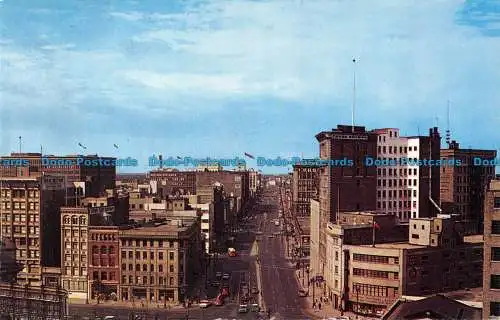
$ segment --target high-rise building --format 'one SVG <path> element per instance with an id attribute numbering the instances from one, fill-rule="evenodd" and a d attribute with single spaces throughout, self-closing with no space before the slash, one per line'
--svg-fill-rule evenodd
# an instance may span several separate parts
<path id="1" fill-rule="evenodd" d="M 162 199 L 169 195 L 191 195 L 196 194 L 196 171 L 177 171 L 179 170 L 164 168 L 166 169 L 160 169 L 154 170 L 150 172 L 150 179 L 158 182 L 157 189 L 158 187 L 158 192 L 162 195 Z"/>
<path id="2" fill-rule="evenodd" d="M 484 254 L 483 277 L 483 314 L 484 318 L 495 317 L 500 317 L 500 180 L 492 180 L 489 185 L 489 189 L 486 194 L 484 208 L 485 208 L 484 217 Z"/>
<path id="3" fill-rule="evenodd" d="M 88 289 L 88 242 L 89 216 L 89 209 L 84 207 L 61 207 L 61 245 L 62 249 L 61 256 L 61 276 L 63 288 L 67 290 L 70 298 L 83 300 L 87 299 Z"/>
<path id="4" fill-rule="evenodd" d="M 42 266 L 51 266 L 57 263 L 56 256 L 60 249 L 56 247 L 59 242 L 55 239 L 55 244 L 53 235 L 59 231 L 58 227 L 59 211 L 60 206 L 64 204 L 66 188 L 63 177 L 40 176 L 42 177 L 10 177 L 0 178 L 0 239 L 8 238 L 16 244 L 16 258 L 18 263 L 22 265 L 23 269 L 19 274 L 18 282 L 37 285 L 41 283 Z"/>
<path id="5" fill-rule="evenodd" d="M 378 135 L 377 142 L 377 149 L 378 159 L 384 161 L 393 161 L 397 165 L 385 165 L 377 167 L 377 211 L 381 213 L 387 213 L 395 215 L 401 222 L 408 222 L 410 218 L 432 217 L 438 215 L 440 176 L 440 166 L 418 165 L 418 161 L 427 160 L 440 160 L 440 136 L 436 127 L 430 129 L 429 136 L 412 136 L 408 137 L 400 136 L 399 129 L 389 128 L 372 130 Z"/>
<path id="6" fill-rule="evenodd" d="M 452 141 L 447 149 L 441 149 L 441 159 L 453 159 L 462 161 L 460 166 L 451 166 L 443 167 L 441 174 L 441 200 L 444 207 L 450 207 L 453 213 L 461 215 L 462 219 L 470 221 L 474 224 L 477 232 L 481 233 L 483 229 L 484 198 L 487 187 L 490 181 L 495 178 L 495 166 L 486 162 L 479 163 L 478 159 L 490 162 L 496 158 L 497 154 L 496 150 L 460 149 L 459 145 L 456 141 Z"/>
<path id="7" fill-rule="evenodd" d="M 321 167 L 315 165 L 298 164 L 293 166 L 292 191 L 292 211 L 295 216 L 302 217 L 310 217 L 310 199 L 318 200 L 319 194 L 319 177 L 318 173 Z"/>
<path id="8" fill-rule="evenodd" d="M 377 175 L 376 167 L 365 165 L 365 157 L 377 158 L 377 133 L 366 131 L 365 127 L 357 126 L 338 125 L 336 129 L 322 132 L 316 135 L 320 148 L 320 159 L 333 161 L 337 160 L 352 161 L 352 163 L 332 163 L 322 167 L 319 171 L 319 200 L 320 206 L 319 223 L 319 262 L 320 268 L 319 273 L 323 273 L 324 266 L 326 259 L 326 229 L 328 222 L 335 222 L 337 213 L 348 211 L 363 211 L 376 210 L 377 198 Z"/>

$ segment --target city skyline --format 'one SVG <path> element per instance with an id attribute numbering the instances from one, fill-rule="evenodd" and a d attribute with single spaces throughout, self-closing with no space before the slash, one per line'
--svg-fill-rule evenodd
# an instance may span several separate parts
<path id="1" fill-rule="evenodd" d="M 247 153 L 272 157 L 317 156 L 318 148 L 314 135 L 339 123 L 351 124 L 353 57 L 357 60 L 356 124 L 370 128 L 399 127 L 403 135 L 425 135 L 429 128 L 438 125 L 443 138 L 447 127 L 447 101 L 450 100 L 452 138 L 465 147 L 498 150 L 496 127 L 500 124 L 497 112 L 500 95 L 494 86 L 500 79 L 499 58 L 495 53 L 500 51 L 498 19 L 500 11 L 494 4 L 453 1 L 434 3 L 382 3 L 368 8 L 360 1 L 347 3 L 294 1 L 285 5 L 276 1 L 256 2 L 197 1 L 171 2 L 167 5 L 156 2 L 116 1 L 105 4 L 45 1 L 0 2 L 2 79 L 0 83 L 2 118 L 0 151 L 5 154 L 18 151 L 18 137 L 22 136 L 22 151 L 37 152 L 42 145 L 45 154 L 85 153 L 142 159 L 161 153 L 202 158 L 208 156 L 229 158 Z M 84 153 L 79 142 L 87 148 Z"/>

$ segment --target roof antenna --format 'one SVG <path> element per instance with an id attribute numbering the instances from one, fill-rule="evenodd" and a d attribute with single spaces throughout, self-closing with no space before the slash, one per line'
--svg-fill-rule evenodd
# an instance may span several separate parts
<path id="1" fill-rule="evenodd" d="M 448 100 L 447 103 L 447 124 L 446 137 L 446 141 L 445 139 L 447 146 L 448 144 L 448 148 L 450 148 L 451 138 L 450 120 L 450 100 Z"/>
<path id="2" fill-rule="evenodd" d="M 355 116 L 356 98 L 356 60 L 354 57 L 352 61 L 354 66 L 353 71 L 353 92 L 352 111 L 352 133 L 354 133 L 355 121 Z"/>

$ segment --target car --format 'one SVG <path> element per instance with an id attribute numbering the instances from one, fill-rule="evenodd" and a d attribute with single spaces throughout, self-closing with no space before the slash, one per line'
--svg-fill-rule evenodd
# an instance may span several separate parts
<path id="1" fill-rule="evenodd" d="M 114 320 L 117 318 L 114 316 L 106 316 L 105 315 L 104 320 Z"/>
<path id="2" fill-rule="evenodd" d="M 259 292 L 258 288 L 256 287 L 252 287 L 251 292 L 253 294 L 258 294 Z"/>
<path id="3" fill-rule="evenodd" d="M 222 277 L 223 280 L 228 280 L 230 278 L 230 274 L 228 273 L 224 273 Z"/>
<path id="4" fill-rule="evenodd" d="M 272 235 L 268 235 L 268 238 L 274 238 L 274 235 L 270 234 Z"/>
<path id="5" fill-rule="evenodd" d="M 221 294 L 224 296 L 229 296 L 229 288 L 225 287 L 223 287 L 221 291 Z"/>
<path id="6" fill-rule="evenodd" d="M 260 307 L 257 303 L 253 303 L 252 305 L 251 303 L 250 310 L 253 312 L 260 312 Z"/>
<path id="7" fill-rule="evenodd" d="M 222 276 L 222 272 L 216 272 L 216 278 L 220 279 Z"/>
<path id="8" fill-rule="evenodd" d="M 211 284 L 212 287 L 219 287 L 220 286 L 220 282 L 218 281 L 212 281 Z"/>
<path id="9" fill-rule="evenodd" d="M 304 290 L 299 290 L 298 293 L 299 297 L 306 297 L 308 296 L 308 292 L 307 292 Z"/>
<path id="10" fill-rule="evenodd" d="M 200 308 L 208 308 L 211 304 L 211 302 L 207 300 L 201 300 L 199 304 Z"/>
<path id="11" fill-rule="evenodd" d="M 258 231 L 254 233 L 257 235 L 261 235 L 264 233 L 262 231 Z"/>
<path id="12" fill-rule="evenodd" d="M 248 313 L 248 308 L 246 304 L 240 304 L 238 309 L 238 313 Z"/>

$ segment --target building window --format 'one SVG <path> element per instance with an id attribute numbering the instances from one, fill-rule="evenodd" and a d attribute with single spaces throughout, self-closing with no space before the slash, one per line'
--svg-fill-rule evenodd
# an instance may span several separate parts
<path id="1" fill-rule="evenodd" d="M 500 289 L 500 275 L 491 275 L 490 282 L 490 288 L 493 289 Z"/>
<path id="2" fill-rule="evenodd" d="M 492 247 L 491 250 L 491 260 L 494 261 L 500 261 L 500 247 Z"/>
<path id="3" fill-rule="evenodd" d="M 492 223 L 491 233 L 494 234 L 500 234 L 500 221 L 498 220 L 493 220 Z"/>
<path id="4" fill-rule="evenodd" d="M 496 209 L 500 209 L 500 197 L 495 197 L 494 200 L 494 208 Z"/>
<path id="5" fill-rule="evenodd" d="M 490 302 L 490 316 L 500 316 L 500 302 Z"/>

